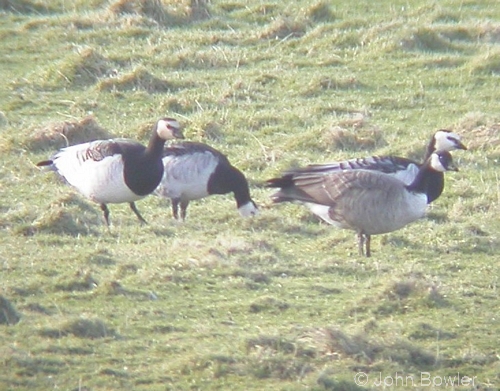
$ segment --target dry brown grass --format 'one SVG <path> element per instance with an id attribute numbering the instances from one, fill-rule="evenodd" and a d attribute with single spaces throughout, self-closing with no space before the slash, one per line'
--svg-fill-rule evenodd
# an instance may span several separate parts
<path id="1" fill-rule="evenodd" d="M 110 139 L 112 136 L 106 129 L 102 128 L 92 116 L 87 116 L 80 120 L 72 121 L 66 121 L 50 123 L 34 130 L 29 132 L 32 134 L 26 138 L 25 147 L 31 151 L 37 151 L 51 149 L 56 150 L 60 148 L 68 146 L 100 139 Z"/>
<path id="2" fill-rule="evenodd" d="M 51 8 L 43 1 L 16 0 L 0 0 L 0 10 L 4 10 L 10 12 L 25 14 L 30 13 L 41 13 L 50 12 Z"/>
<path id="3" fill-rule="evenodd" d="M 375 126 L 367 125 L 363 117 L 359 116 L 340 122 L 343 124 L 329 128 L 323 135 L 323 141 L 334 150 L 354 151 L 371 150 L 384 146 L 386 143 L 382 133 L 379 128 Z"/>
<path id="4" fill-rule="evenodd" d="M 110 4 L 108 8 L 108 14 L 112 16 L 129 15 L 133 15 L 150 19 L 162 26 L 166 27 L 194 21 L 204 20 L 210 18 L 210 13 L 206 0 L 184 0 L 180 1 L 156 0 L 119 0 Z"/>
<path id="5" fill-rule="evenodd" d="M 306 32 L 306 24 L 304 21 L 292 19 L 290 18 L 282 17 L 275 20 L 268 25 L 264 30 L 259 33 L 259 38 L 264 39 L 274 39 L 297 38 L 303 36 Z"/>
<path id="6" fill-rule="evenodd" d="M 144 67 L 138 67 L 130 72 L 118 75 L 118 76 L 101 80 L 97 88 L 102 91 L 134 91 L 141 90 L 150 93 L 168 92 L 180 88 L 177 84 L 159 78 L 153 75 Z"/>
<path id="7" fill-rule="evenodd" d="M 457 127 L 457 131 L 463 135 L 466 139 L 468 148 L 475 150 L 497 150 L 500 146 L 500 123 L 497 118 L 493 118 L 480 113 L 470 113 L 458 121 Z"/>

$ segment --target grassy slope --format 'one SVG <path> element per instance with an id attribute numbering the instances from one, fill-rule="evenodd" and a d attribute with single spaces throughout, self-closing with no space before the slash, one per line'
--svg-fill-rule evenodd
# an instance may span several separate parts
<path id="1" fill-rule="evenodd" d="M 352 377 L 359 371 L 385 376 L 431 372 L 434 377 L 458 373 L 475 377 L 483 389 L 496 389 L 500 383 L 497 340 L 499 336 L 498 303 L 498 188 L 499 131 L 500 10 L 495 1 L 399 1 L 317 2 L 215 1 L 203 8 L 203 2 L 165 3 L 163 8 L 135 6 L 133 15 L 116 12 L 128 2 L 51 2 L 7 1 L 19 12 L 1 11 L 0 145 L 3 157 L 0 172 L 1 291 L 23 316 L 20 324 L 2 327 L 0 387 L 16 390 L 77 389 L 107 390 L 256 389 L 357 389 Z M 32 163 L 47 157 L 56 147 L 32 143 L 37 130 L 64 121 L 78 121 L 90 114 L 110 134 L 147 140 L 144 127 L 167 113 L 183 121 L 188 138 L 205 141 L 225 152 L 249 176 L 254 197 L 263 213 L 251 221 L 238 218 L 230 195 L 192 203 L 186 224 L 172 222 L 168 202 L 150 197 L 137 204 L 151 225 L 140 227 L 126 205 L 111 206 L 112 231 L 103 228 L 99 210 L 49 175 L 38 172 Z M 290 165 L 372 154 L 394 153 L 418 158 L 433 129 L 449 127 L 460 133 L 472 150 L 454 154 L 462 170 L 447 177 L 446 193 L 433 205 L 430 217 L 400 231 L 373 239 L 374 255 L 370 261 L 357 256 L 353 234 L 330 229 L 297 205 L 269 206 L 269 192 L 256 185 Z"/>

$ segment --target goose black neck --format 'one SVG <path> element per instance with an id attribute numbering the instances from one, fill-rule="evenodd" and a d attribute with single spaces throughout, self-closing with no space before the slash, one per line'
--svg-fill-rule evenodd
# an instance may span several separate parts
<path id="1" fill-rule="evenodd" d="M 164 146 L 166 141 L 158 136 L 158 135 L 155 130 L 149 141 L 148 145 L 146 149 L 146 154 L 152 156 L 156 157 L 158 156 L 162 156 Z"/>
<path id="2" fill-rule="evenodd" d="M 436 140 L 434 135 L 429 142 L 427 146 L 426 153 L 424 157 L 424 163 L 436 150 Z"/>
<path id="3" fill-rule="evenodd" d="M 124 152 L 124 180 L 128 187 L 137 195 L 144 196 L 153 192 L 161 180 L 164 170 L 161 158 L 165 141 L 154 132 L 146 148 L 141 145 L 134 147 L 128 151 Z"/>
<path id="4" fill-rule="evenodd" d="M 441 194 L 443 188 L 444 176 L 442 172 L 437 171 L 432 168 L 428 162 L 422 166 L 413 182 L 409 185 L 407 187 L 408 190 L 416 193 L 422 193 L 426 194 L 428 198 L 428 202 L 430 202 L 436 198 Z"/>
<path id="5" fill-rule="evenodd" d="M 241 175 L 235 175 L 235 179 L 233 191 L 237 206 L 239 208 L 244 205 L 251 201 L 248 183 L 246 179 L 241 172 L 237 172 Z"/>
<path id="6" fill-rule="evenodd" d="M 207 187 L 209 194 L 225 194 L 233 192 L 238 208 L 251 201 L 248 183 L 242 172 L 232 166 L 224 164 L 219 164 L 209 180 Z"/>

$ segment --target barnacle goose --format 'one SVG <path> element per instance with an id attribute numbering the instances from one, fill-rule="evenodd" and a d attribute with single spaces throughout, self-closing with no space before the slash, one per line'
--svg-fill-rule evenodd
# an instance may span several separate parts
<path id="1" fill-rule="evenodd" d="M 197 142 L 183 142 L 173 144 L 163 149 L 163 156 L 164 174 L 160 183 L 154 193 L 159 196 L 171 199 L 174 219 L 179 219 L 179 204 L 180 206 L 180 216 L 183 221 L 186 217 L 187 208 L 190 201 L 203 198 L 211 195 L 233 193 L 236 201 L 237 207 L 241 215 L 245 217 L 252 216 L 258 213 L 257 206 L 250 196 L 248 183 L 243 173 L 232 165 L 226 156 L 217 150 L 205 144 Z"/>
<path id="2" fill-rule="evenodd" d="M 147 147 L 133 140 L 121 139 L 99 140 L 67 147 L 60 150 L 49 160 L 39 162 L 37 166 L 55 171 L 87 198 L 99 204 L 103 212 L 106 223 L 109 227 L 109 214 L 108 203 L 121 203 L 128 202 L 132 210 L 141 222 L 146 222 L 137 209 L 135 202 L 153 192 L 159 183 L 163 174 L 162 153 L 166 140 L 177 138 L 184 138 L 178 122 L 171 118 L 164 118 L 157 121 Z"/>
<path id="3" fill-rule="evenodd" d="M 427 203 L 427 193 L 433 186 L 434 172 L 458 171 L 448 151 L 439 151 L 433 153 L 420 168 L 415 179 L 408 186 L 395 177 L 377 171 L 363 170 L 336 170 L 325 173 L 304 169 L 287 171 L 282 177 L 267 180 L 267 186 L 281 189 L 270 197 L 275 203 L 295 201 L 305 204 L 315 214 L 328 223 L 341 228 L 354 230 L 358 233 L 360 255 L 363 255 L 363 248 L 366 243 L 366 256 L 370 257 L 370 236 L 395 231 L 420 218 L 425 214 Z"/>
<path id="4" fill-rule="evenodd" d="M 407 185 L 411 184 L 416 177 L 421 164 L 409 159 L 395 156 L 370 156 L 372 157 L 358 158 L 343 161 L 320 164 L 312 164 L 298 170 L 298 172 L 306 172 L 327 173 L 342 170 L 355 170 L 360 169 L 378 171 L 388 174 L 397 178 Z M 426 154 L 423 161 L 425 162 L 431 155 L 434 151 L 450 151 L 458 149 L 467 150 L 467 147 L 461 142 L 460 138 L 457 134 L 445 129 L 441 129 L 435 132 L 427 146 Z M 434 178 L 427 191 L 428 203 L 432 202 L 442 194 L 444 187 L 444 176 L 443 172 L 433 170 L 432 175 Z"/>

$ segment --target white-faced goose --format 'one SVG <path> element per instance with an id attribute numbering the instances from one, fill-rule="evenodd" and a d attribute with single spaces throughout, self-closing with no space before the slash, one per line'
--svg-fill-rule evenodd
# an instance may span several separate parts
<path id="1" fill-rule="evenodd" d="M 312 164 L 296 171 L 301 172 L 308 172 L 327 173 L 342 170 L 355 170 L 360 169 L 377 171 L 388 174 L 397 178 L 407 185 L 411 184 L 414 180 L 422 164 L 409 159 L 395 156 L 373 156 L 364 158 L 357 158 L 343 161 L 320 164 Z M 446 129 L 442 129 L 435 132 L 427 146 L 426 153 L 423 162 L 427 161 L 433 152 L 438 151 L 450 151 L 458 149 L 467 150 L 466 146 L 462 143 L 458 135 Z M 433 179 L 430 186 L 427 191 L 428 203 L 432 202 L 442 194 L 444 187 L 444 172 L 434 171 L 432 173 Z"/>
<path id="2" fill-rule="evenodd" d="M 276 203 L 292 201 L 305 204 L 315 214 L 328 223 L 340 228 L 353 230 L 358 233 L 360 254 L 363 254 L 363 248 L 366 243 L 366 256 L 371 256 L 370 236 L 395 231 L 420 218 L 425 214 L 427 203 L 427 193 L 433 186 L 434 172 L 457 171 L 450 153 L 446 151 L 439 151 L 433 153 L 421 167 L 414 181 L 409 186 L 389 175 L 377 171 L 361 170 L 337 170 L 326 173 L 306 170 L 291 170 L 281 177 L 268 180 L 267 186 L 281 189 L 270 197 Z"/>
<path id="3" fill-rule="evenodd" d="M 48 168 L 58 173 L 71 185 L 87 198 L 99 204 L 103 212 L 106 223 L 109 227 L 109 214 L 108 203 L 129 203 L 130 207 L 141 222 L 146 222 L 137 209 L 135 202 L 152 193 L 159 183 L 163 174 L 162 154 L 166 140 L 177 138 L 183 138 L 179 123 L 173 118 L 164 118 L 157 121 L 147 147 L 135 141 L 124 139 L 98 140 L 61 149 L 49 160 L 39 162 L 36 166 Z"/>
<path id="4" fill-rule="evenodd" d="M 245 217 L 252 216 L 258 213 L 255 202 L 251 199 L 247 180 L 241 171 L 231 165 L 227 157 L 215 149 L 205 144 L 196 142 L 184 142 L 172 144 L 164 149 L 163 156 L 164 174 L 159 186 L 155 191 L 156 195 L 171 199 L 174 219 L 179 219 L 179 204 L 180 206 L 180 217 L 184 220 L 186 216 L 186 211 L 190 201 L 200 199 L 211 195 L 233 193 L 236 201 L 237 208 L 241 215 Z"/>

